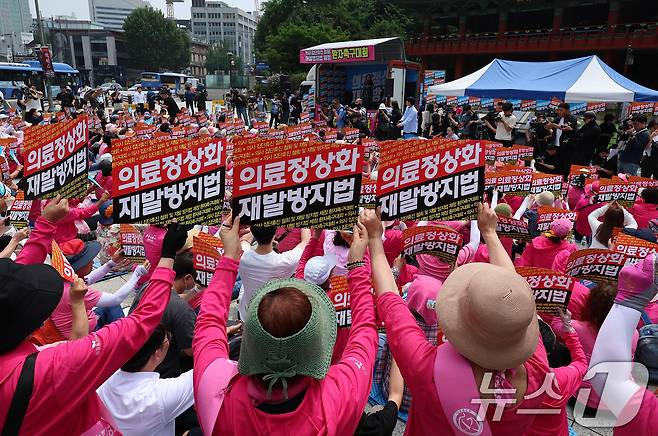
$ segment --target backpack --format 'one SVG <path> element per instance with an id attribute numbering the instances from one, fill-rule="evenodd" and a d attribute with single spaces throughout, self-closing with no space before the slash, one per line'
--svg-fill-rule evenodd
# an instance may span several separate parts
<path id="1" fill-rule="evenodd" d="M 649 383 L 653 384 L 658 383 L 658 324 L 652 324 L 651 320 L 644 311 L 642 314 L 642 320 L 644 321 L 645 325 L 639 329 L 639 337 L 635 354 L 635 361 L 644 365 L 647 369 L 649 373 Z"/>

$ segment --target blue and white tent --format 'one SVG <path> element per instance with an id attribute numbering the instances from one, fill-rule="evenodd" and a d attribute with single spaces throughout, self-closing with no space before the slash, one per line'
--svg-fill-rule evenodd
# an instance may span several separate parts
<path id="1" fill-rule="evenodd" d="M 628 79 L 611 68 L 596 55 L 568 60 L 548 62 L 524 62 L 495 59 L 486 66 L 475 72 L 459 79 L 442 84 L 429 87 L 428 94 L 447 96 L 465 96 L 494 98 L 546 100 L 555 97 L 566 102 L 613 102 L 658 101 L 658 91 L 644 87 Z"/>

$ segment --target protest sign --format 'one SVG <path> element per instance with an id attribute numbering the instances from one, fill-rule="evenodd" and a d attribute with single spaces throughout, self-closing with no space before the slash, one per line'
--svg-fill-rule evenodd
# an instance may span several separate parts
<path id="1" fill-rule="evenodd" d="M 130 139 L 113 142 L 113 214 L 115 223 L 138 223 L 165 224 L 175 219 L 182 224 L 217 224 L 221 222 L 221 214 L 224 197 L 225 157 L 226 140 L 215 138 L 195 138 L 191 139 L 150 140 Z"/>
<path id="2" fill-rule="evenodd" d="M 567 210 L 548 206 L 542 206 L 537 209 L 538 214 L 537 227 L 538 232 L 544 232 L 548 231 L 552 222 L 561 219 L 565 218 L 575 222 L 577 216 L 577 212 Z"/>
<path id="3" fill-rule="evenodd" d="M 517 162 L 519 159 L 518 150 L 513 147 L 497 147 L 495 155 L 495 160 L 502 162 Z"/>
<path id="4" fill-rule="evenodd" d="M 220 240 L 206 233 L 202 232 L 193 237 L 193 242 L 192 251 L 194 268 L 196 272 L 196 280 L 202 287 L 207 287 L 213 278 L 215 270 L 221 258 L 221 253 L 223 253 L 223 246 Z"/>
<path id="5" fill-rule="evenodd" d="M 34 127 L 26 131 L 25 135 L 24 146 L 25 165 L 24 172 L 26 190 L 25 195 L 27 199 L 50 198 L 60 195 L 64 198 L 79 198 L 84 197 L 87 188 L 88 156 L 87 144 L 88 140 L 87 117 L 84 115 L 72 120 L 60 123 Z"/>
<path id="6" fill-rule="evenodd" d="M 513 196 L 525 196 L 529 194 L 532 186 L 533 175 L 530 173 L 524 173 L 520 171 L 495 171 L 495 188 L 501 193 Z"/>
<path id="7" fill-rule="evenodd" d="M 539 173 L 533 173 L 532 177 L 531 194 L 538 194 L 544 191 L 548 191 L 552 192 L 556 196 L 561 195 L 562 188 L 563 182 L 563 175 L 555 175 L 538 172 Z"/>
<path id="8" fill-rule="evenodd" d="M 614 180 L 601 180 L 599 190 L 597 196 L 597 201 L 606 203 L 616 201 L 620 204 L 626 207 L 630 207 L 634 204 L 637 194 L 638 186 L 632 183 L 625 182 L 619 179 Z"/>
<path id="9" fill-rule="evenodd" d="M 627 181 L 638 186 L 638 188 L 646 188 L 650 187 L 654 188 L 658 188 L 658 179 L 640 177 L 638 176 L 627 176 Z"/>
<path id="10" fill-rule="evenodd" d="M 650 255 L 658 252 L 658 244 L 654 243 L 623 233 L 619 233 L 613 240 L 613 250 L 616 252 L 622 253 L 626 256 L 628 261 L 632 261 L 634 262 L 645 258 Z"/>
<path id="11" fill-rule="evenodd" d="M 357 216 L 361 185 L 362 146 L 354 144 L 342 144 L 249 138 L 235 141 L 233 189 L 233 209 L 240 215 L 242 222 L 265 226 L 296 227 L 300 228 L 311 227 L 325 229 L 347 229 L 352 227 Z"/>
<path id="12" fill-rule="evenodd" d="M 352 319 L 349 288 L 348 287 L 347 276 L 332 276 L 330 279 L 330 290 L 328 295 L 334 306 L 336 312 L 337 328 L 347 328 L 351 327 Z"/>
<path id="13" fill-rule="evenodd" d="M 471 220 L 477 215 L 477 203 L 481 200 L 484 189 L 485 155 L 480 141 L 470 140 L 449 141 L 442 138 L 433 140 L 401 141 L 392 142 L 382 146 L 377 188 L 378 200 L 384 220 Z"/>
<path id="14" fill-rule="evenodd" d="M 454 264 L 456 261 L 463 242 L 463 235 L 453 229 L 442 226 L 418 226 L 405 229 L 402 234 L 403 244 L 403 253 L 408 256 L 419 254 L 429 254 L 437 256 L 446 263 Z"/>
<path id="15" fill-rule="evenodd" d="M 496 151 L 498 147 L 502 147 L 502 144 L 496 142 L 488 141 L 481 141 L 484 145 L 485 151 L 485 161 L 491 163 L 495 161 L 496 159 Z"/>
<path id="16" fill-rule="evenodd" d="M 32 206 L 32 200 L 25 200 L 23 191 L 18 191 L 16 195 L 15 199 L 9 211 L 9 225 L 13 226 L 17 229 L 25 228 L 28 224 L 28 220 L 29 212 Z"/>
<path id="17" fill-rule="evenodd" d="M 57 243 L 53 240 L 51 244 L 51 265 L 60 275 L 63 279 L 70 282 L 74 282 L 77 277 L 77 275 L 68 261 L 62 252 L 60 248 Z"/>
<path id="18" fill-rule="evenodd" d="M 530 235 L 527 222 L 523 220 L 519 220 L 502 216 L 498 216 L 496 231 L 497 234 L 502 237 L 509 237 L 516 240 L 528 242 L 532 240 L 532 236 Z"/>
<path id="19" fill-rule="evenodd" d="M 359 206 L 372 209 L 376 208 L 377 204 L 376 190 L 377 186 L 377 181 L 368 179 L 363 179 L 361 186 L 361 194 L 359 202 Z"/>
<path id="20" fill-rule="evenodd" d="M 145 261 L 146 257 L 142 234 L 135 226 L 128 224 L 120 224 L 120 241 L 123 252 L 123 256 L 130 261 L 136 263 L 141 263 Z"/>
<path id="21" fill-rule="evenodd" d="M 622 253 L 617 252 L 605 249 L 586 249 L 582 250 L 574 251 L 569 257 L 567 262 L 566 273 L 579 279 L 585 279 L 597 282 L 616 282 L 620 271 L 626 263 L 626 256 Z"/>
<path id="22" fill-rule="evenodd" d="M 568 275 L 548 269 L 532 267 L 517 267 L 515 271 L 520 275 L 528 282 L 533 292 L 535 300 L 537 312 L 556 315 L 561 308 L 566 314 L 567 308 L 576 279 Z"/>

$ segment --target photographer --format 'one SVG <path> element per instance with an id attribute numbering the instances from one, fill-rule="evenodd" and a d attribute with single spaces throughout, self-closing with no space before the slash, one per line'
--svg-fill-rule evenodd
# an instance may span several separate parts
<path id="1" fill-rule="evenodd" d="M 563 162 L 563 175 L 567 178 L 570 168 L 575 149 L 577 136 L 577 120 L 570 112 L 570 105 L 567 103 L 561 103 L 557 109 L 557 117 L 555 122 L 547 124 L 549 128 L 553 129 L 554 133 L 552 140 L 553 145 L 558 146 L 558 152 Z"/>
<path id="2" fill-rule="evenodd" d="M 504 147 L 512 147 L 512 131 L 518 119 L 513 114 L 513 104 L 507 102 L 502 105 L 502 112 L 499 112 L 494 119 L 496 126 L 495 140 L 503 144 Z"/>
<path id="3" fill-rule="evenodd" d="M 495 119 L 502 110 L 503 102 L 498 100 L 495 105 L 495 109 L 489 112 L 484 119 L 485 125 L 489 131 L 489 135 L 492 140 L 495 138 L 496 130 L 496 126 L 495 128 L 496 123 Z"/>
<path id="4" fill-rule="evenodd" d="M 462 129 L 462 135 L 467 138 L 471 139 L 475 139 L 476 135 L 477 127 L 480 123 L 478 115 L 472 110 L 472 106 L 467 104 L 463 108 L 463 112 L 460 119 L 460 125 Z"/>
<path id="5" fill-rule="evenodd" d="M 526 136 L 528 143 L 532 145 L 534 150 L 534 157 L 542 156 L 546 150 L 553 133 L 551 129 L 546 126 L 550 123 L 543 112 L 538 112 L 535 119 L 530 123 L 530 127 L 526 132 Z"/>

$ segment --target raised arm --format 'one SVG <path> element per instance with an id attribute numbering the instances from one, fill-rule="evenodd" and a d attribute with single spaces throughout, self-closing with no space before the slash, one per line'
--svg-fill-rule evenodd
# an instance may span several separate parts
<path id="1" fill-rule="evenodd" d="M 148 266 L 148 260 L 143 265 L 139 265 L 125 284 L 118 289 L 114 294 L 103 292 L 97 304 L 98 307 L 108 307 L 120 305 L 125 299 L 129 295 L 136 290 L 139 279 L 143 276 L 147 274 L 149 268 Z"/>
<path id="2" fill-rule="evenodd" d="M 622 208 L 624 215 L 624 227 L 629 228 L 637 229 L 638 225 L 636 220 L 634 217 L 626 208 L 622 207 Z"/>
<path id="3" fill-rule="evenodd" d="M 23 264 L 30 264 L 43 263 L 51 250 L 52 242 L 56 229 L 56 224 L 62 220 L 69 212 L 68 201 L 58 196 L 43 209 L 41 216 L 37 219 L 35 227 L 20 253 L 17 257 L 16 262 Z"/>
<path id="4" fill-rule="evenodd" d="M 560 367 L 553 369 L 555 390 L 559 397 L 555 399 L 552 395 L 547 395 L 544 400 L 543 406 L 547 408 L 563 408 L 569 399 L 577 393 L 581 385 L 583 377 L 587 370 L 588 365 L 588 361 L 585 355 L 578 336 L 571 324 L 571 315 L 568 311 L 565 313 L 560 311 L 560 316 L 553 319 L 553 329 L 556 333 L 564 342 L 570 353 L 572 360 L 568 366 Z"/>
<path id="5" fill-rule="evenodd" d="M 79 339 L 86 336 L 89 332 L 89 321 L 85 305 L 84 298 L 87 291 L 87 287 L 82 279 L 78 278 L 69 289 L 70 295 L 70 301 L 72 316 L 71 332 L 69 338 L 71 340 Z"/>
<path id="6" fill-rule="evenodd" d="M 218 264 L 213 277 L 203 296 L 199 316 L 197 317 L 192 345 L 194 361 L 194 382 L 196 388 L 208 366 L 217 359 L 224 358 L 228 359 L 228 347 L 226 329 L 226 325 L 231 296 L 238 270 L 240 251 L 239 228 L 239 217 L 224 223 L 220 231 L 220 235 L 224 248 L 224 255 Z"/>
<path id="7" fill-rule="evenodd" d="M 393 289 L 397 289 L 383 251 L 381 221 L 377 219 L 378 224 L 368 220 L 367 216 L 375 212 L 370 210 L 362 212 L 359 223 L 354 226 L 353 233 L 354 237 L 350 248 L 348 280 L 352 317 L 352 324 L 347 344 L 339 362 L 330 368 L 327 378 L 333 381 L 337 389 L 336 394 L 343 397 L 343 401 L 338 401 L 344 414 L 352 414 L 356 423 L 365 405 L 370 391 L 372 380 L 372 371 L 377 349 L 377 334 L 375 326 L 375 316 L 372 295 L 370 291 L 370 273 L 367 263 L 364 259 L 366 249 L 369 244 L 379 245 L 377 264 L 382 262 L 388 271 Z M 357 405 L 353 405 L 356 399 Z"/>
<path id="8" fill-rule="evenodd" d="M 496 233 L 497 215 L 487 204 L 478 204 L 478 226 L 487 248 L 489 255 L 490 263 L 507 269 L 514 270 L 514 265 L 507 252 L 501 242 Z"/>
<path id="9" fill-rule="evenodd" d="M 611 204 L 607 204 L 595 210 L 590 213 L 587 218 L 588 222 L 593 234 L 595 233 L 601 223 L 600 224 L 599 218 L 604 215 Z"/>
<path id="10" fill-rule="evenodd" d="M 41 353 L 54 353 L 50 358 L 42 359 L 42 367 L 37 369 L 36 374 L 48 374 L 52 382 L 49 386 L 51 396 L 64 408 L 78 403 L 92 393 L 111 375 L 141 348 L 159 322 L 168 303 L 175 274 L 172 269 L 176 250 L 184 245 L 187 235 L 186 230 L 177 225 L 172 225 L 165 238 L 161 260 L 137 307 L 129 316 L 111 323 L 79 340 L 66 342 L 51 348 L 44 349 Z M 58 362 L 55 367 L 49 362 Z M 37 359 L 37 366 L 41 365 Z"/>
<path id="11" fill-rule="evenodd" d="M 599 331 L 591 357 L 590 369 L 584 379 L 591 379 L 593 388 L 602 396 L 602 400 L 615 415 L 619 417 L 629 401 L 642 388 L 631 378 L 632 346 L 633 336 L 643 310 L 658 293 L 658 280 L 656 276 L 656 255 L 652 255 L 635 265 L 624 267 L 620 273 L 619 280 L 619 287 L 614 304 Z M 606 377 L 593 371 L 598 364 L 606 362 L 627 362 L 629 365 L 616 365 L 613 371 L 608 372 Z"/>
<path id="12" fill-rule="evenodd" d="M 523 215 L 530 205 L 534 197 L 531 195 L 527 195 L 524 200 L 514 215 L 513 218 L 517 220 L 520 220 Z M 493 209 L 495 206 L 490 207 Z"/>
<path id="13" fill-rule="evenodd" d="M 313 234 L 309 242 L 305 247 L 298 264 L 295 274 L 295 278 L 299 279 L 304 280 L 304 271 L 306 264 L 313 256 L 316 251 L 320 238 L 322 234 L 322 230 L 318 229 L 314 229 Z"/>

